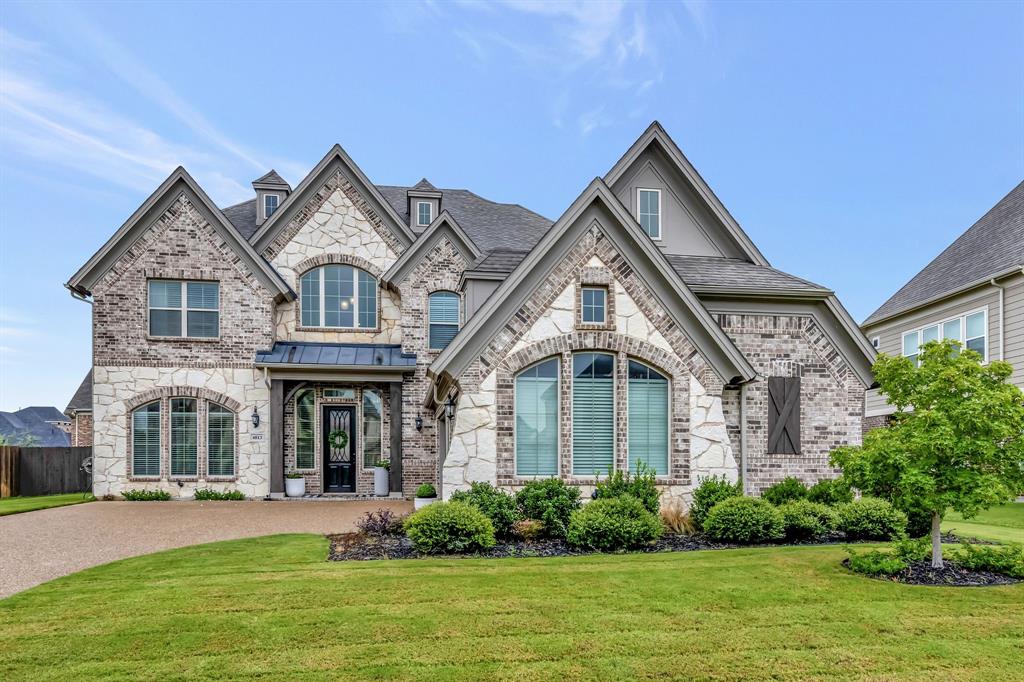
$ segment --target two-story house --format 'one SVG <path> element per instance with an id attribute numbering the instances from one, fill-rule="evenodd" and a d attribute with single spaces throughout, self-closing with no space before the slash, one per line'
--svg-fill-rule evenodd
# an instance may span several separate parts
<path id="1" fill-rule="evenodd" d="M 1011 191 L 864 321 L 861 327 L 876 349 L 889 355 L 902 355 L 916 360 L 920 346 L 932 340 L 953 339 L 981 355 L 984 361 L 1005 360 L 1015 366 L 1010 382 L 1024 389 L 1024 185 L 1023 181 Z M 894 409 L 875 388 L 867 392 L 865 428 L 883 426 Z"/>
<path id="2" fill-rule="evenodd" d="M 184 168 L 177 169 L 66 284 L 72 295 L 92 302 L 94 487 L 97 496 L 145 486 L 190 492 L 199 486 L 240 490 L 250 496 L 280 495 L 285 473 L 300 473 L 313 494 L 370 493 L 374 463 L 389 460 L 393 491 L 411 494 L 421 482 L 436 483 L 445 497 L 477 480 L 511 488 L 538 477 L 556 476 L 586 486 L 608 470 L 651 466 L 667 494 L 685 498 L 700 477 L 721 474 L 755 492 L 790 474 L 812 481 L 832 475 L 827 456 L 838 445 L 858 443 L 873 350 L 830 290 L 773 268 L 658 123 L 653 123 L 604 176 L 593 179 L 555 223 L 518 205 L 495 203 L 462 189 L 438 189 L 424 179 L 412 187 L 374 185 L 338 145 L 294 188 L 272 171 L 253 183 L 255 198 L 220 210 Z"/>

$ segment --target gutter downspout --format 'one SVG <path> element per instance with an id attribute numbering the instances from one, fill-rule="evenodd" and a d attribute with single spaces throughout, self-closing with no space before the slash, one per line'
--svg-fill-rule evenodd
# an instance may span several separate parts
<path id="1" fill-rule="evenodd" d="M 746 382 L 739 385 L 739 409 L 740 431 L 740 479 L 742 490 L 744 495 L 748 494 L 747 477 L 747 427 L 745 403 L 746 401 Z"/>
<path id="2" fill-rule="evenodd" d="M 997 284 L 996 279 L 992 278 L 989 283 L 999 290 L 999 300 L 998 304 L 999 310 L 999 359 L 1001 362 L 1004 358 L 1004 349 L 1005 345 L 1004 340 L 1005 318 L 1004 296 L 1005 292 L 1005 286 Z"/>

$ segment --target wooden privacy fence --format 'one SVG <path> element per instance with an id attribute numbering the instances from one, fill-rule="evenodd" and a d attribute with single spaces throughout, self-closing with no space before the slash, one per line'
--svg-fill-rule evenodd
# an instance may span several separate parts
<path id="1" fill-rule="evenodd" d="M 45 495 L 91 491 L 91 473 L 87 473 L 82 466 L 84 461 L 92 456 L 92 447 L 20 447 L 2 446 L 0 450 L 0 497 Z"/>

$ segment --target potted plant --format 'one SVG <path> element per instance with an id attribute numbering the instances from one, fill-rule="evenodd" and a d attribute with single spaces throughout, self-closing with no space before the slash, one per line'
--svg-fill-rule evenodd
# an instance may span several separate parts
<path id="1" fill-rule="evenodd" d="M 428 483 L 420 485 L 417 489 L 414 501 L 414 509 L 418 510 L 435 502 L 437 498 L 437 493 L 435 487 L 431 484 Z"/>
<path id="2" fill-rule="evenodd" d="M 377 496 L 387 496 L 390 492 L 390 462 L 387 460 L 378 460 L 374 467 L 374 494 Z"/>
<path id="3" fill-rule="evenodd" d="M 286 496 L 291 497 L 302 497 L 305 493 L 305 480 L 301 473 L 292 473 L 285 474 L 285 480 Z"/>

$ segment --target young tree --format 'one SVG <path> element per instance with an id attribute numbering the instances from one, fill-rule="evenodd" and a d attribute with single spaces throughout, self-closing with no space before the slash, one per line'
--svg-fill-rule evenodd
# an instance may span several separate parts
<path id="1" fill-rule="evenodd" d="M 972 351 L 961 351 L 957 341 L 928 342 L 919 353 L 920 367 L 907 358 L 880 355 L 873 369 L 881 391 L 896 409 L 889 426 L 867 432 L 862 446 L 838 448 L 832 455 L 833 464 L 843 469 L 845 478 L 860 490 L 890 499 L 894 505 L 908 512 L 925 510 L 931 517 L 932 567 L 943 567 L 940 522 L 949 508 L 968 518 L 993 505 L 1005 503 L 1024 491 L 1024 392 L 1005 381 L 1013 371 L 1009 364 L 998 360 L 982 366 L 980 356 Z"/>

